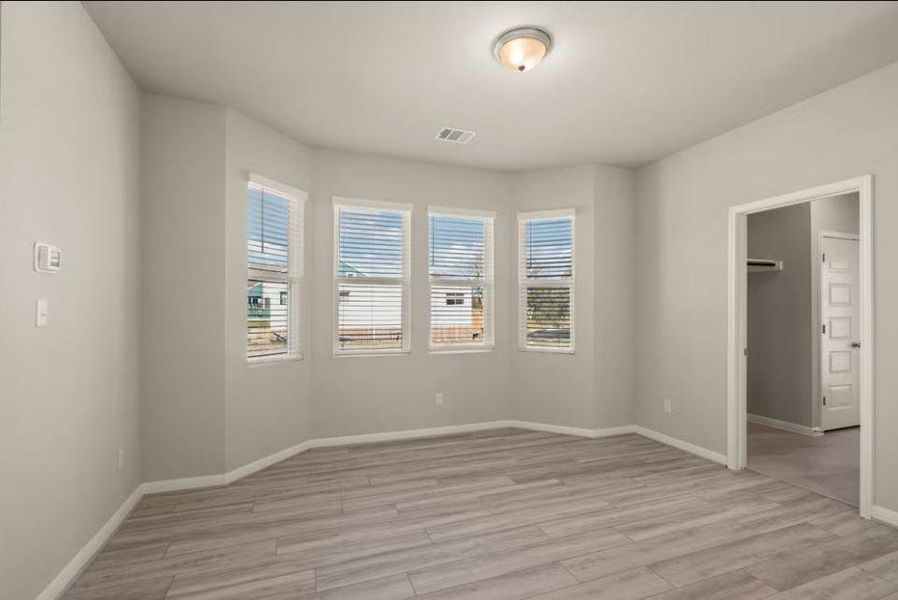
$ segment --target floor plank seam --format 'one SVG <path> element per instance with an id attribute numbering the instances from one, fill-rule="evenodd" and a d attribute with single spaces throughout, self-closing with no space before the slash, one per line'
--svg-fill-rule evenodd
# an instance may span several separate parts
<path id="1" fill-rule="evenodd" d="M 171 591 L 171 589 L 174 584 L 175 577 L 173 574 L 170 579 L 169 583 L 163 595 L 163 599 L 168 597 Z"/>
<path id="2" fill-rule="evenodd" d="M 678 589 L 678 586 L 666 578 L 654 568 L 656 563 L 652 564 L 644 565 L 647 569 L 656 575 L 668 584 L 670 585 L 672 590 Z M 666 593 L 665 591 L 661 593 Z"/>
<path id="3" fill-rule="evenodd" d="M 582 583 L 570 569 L 564 564 L 563 560 L 559 560 L 558 563 L 574 580 L 578 582 L 577 585 L 581 584 Z"/>
<path id="4" fill-rule="evenodd" d="M 810 561 L 816 548 L 795 545 L 802 540 L 827 538 L 827 545 L 842 539 L 854 557 L 871 556 L 871 548 L 852 550 L 862 541 L 880 544 L 888 555 L 893 535 L 844 511 L 832 512 L 836 504 L 817 493 L 752 471 L 735 474 L 710 468 L 712 463 L 636 436 L 588 441 L 551 434 L 509 430 L 497 436 L 484 433 L 379 444 L 309 453 L 270 467 L 236 485 L 147 497 L 79 580 L 77 600 L 117 597 L 116 590 L 138 586 L 147 600 L 186 595 L 241 597 L 312 597 L 336 595 L 356 599 L 418 595 L 493 597 L 518 600 L 546 594 L 553 598 L 602 591 L 668 585 L 675 589 L 742 571 L 746 579 L 763 581 L 746 571 L 784 553 L 798 565 Z M 685 564 L 703 568 L 684 578 L 667 562 L 687 557 Z M 738 556 L 739 568 L 728 571 L 718 554 Z M 865 564 L 850 555 L 842 560 L 852 568 Z M 876 579 L 892 581 L 862 567 Z M 306 585 L 310 595 L 293 591 Z M 534 593 L 534 576 L 543 583 Z M 164 590 L 158 576 L 169 577 Z M 706 569 L 705 557 L 717 561 Z"/>
<path id="5" fill-rule="evenodd" d="M 404 574 L 409 583 L 410 586 L 415 597 L 418 597 L 418 593 L 415 587 L 409 572 L 405 571 Z"/>

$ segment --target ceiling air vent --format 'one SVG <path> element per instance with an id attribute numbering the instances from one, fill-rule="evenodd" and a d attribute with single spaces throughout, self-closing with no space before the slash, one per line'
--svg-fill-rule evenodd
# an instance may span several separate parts
<path id="1" fill-rule="evenodd" d="M 435 139 L 439 141 L 463 144 L 468 143 L 476 134 L 477 132 L 447 127 L 445 127 L 440 130 Z"/>

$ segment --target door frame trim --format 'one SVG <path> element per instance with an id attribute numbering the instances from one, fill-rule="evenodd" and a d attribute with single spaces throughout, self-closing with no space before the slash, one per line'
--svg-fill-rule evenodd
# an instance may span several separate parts
<path id="1" fill-rule="evenodd" d="M 861 345 L 859 361 L 860 457 L 860 516 L 871 518 L 874 490 L 874 383 L 873 272 L 872 175 L 868 174 L 853 178 L 730 207 L 728 216 L 727 405 L 727 467 L 734 470 L 744 469 L 747 464 L 747 379 L 745 350 L 747 346 L 747 215 L 754 213 L 804 203 L 823 198 L 855 192 L 859 194 L 860 224 L 859 269 L 860 287 L 860 337 Z"/>

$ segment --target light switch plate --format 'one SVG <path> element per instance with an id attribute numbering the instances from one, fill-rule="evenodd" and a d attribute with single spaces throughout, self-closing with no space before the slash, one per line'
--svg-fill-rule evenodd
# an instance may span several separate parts
<path id="1" fill-rule="evenodd" d="M 38 327 L 46 327 L 48 324 L 48 298 L 38 298 L 36 302 L 35 325 Z"/>

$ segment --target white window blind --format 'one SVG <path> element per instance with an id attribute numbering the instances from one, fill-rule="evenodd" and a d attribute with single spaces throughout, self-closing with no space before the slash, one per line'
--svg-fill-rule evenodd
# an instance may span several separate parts
<path id="1" fill-rule="evenodd" d="M 493 346 L 493 215 L 486 213 L 476 214 L 471 211 L 433 208 L 429 215 L 430 344 L 431 349 L 462 349 L 468 347 L 488 348 Z"/>
<path id="2" fill-rule="evenodd" d="M 247 259 L 247 355 L 248 359 L 285 358 L 296 358 L 300 357 L 299 322 L 299 289 L 302 271 L 303 192 L 252 175 L 248 187 Z"/>
<path id="3" fill-rule="evenodd" d="M 522 350 L 574 352 L 574 212 L 570 210 L 519 214 L 519 345 Z"/>
<path id="4" fill-rule="evenodd" d="M 403 205 L 337 199 L 335 203 L 335 224 L 336 262 L 335 266 L 336 326 L 335 352 L 339 354 L 397 352 L 407 351 L 409 340 L 408 316 L 410 207 Z"/>

